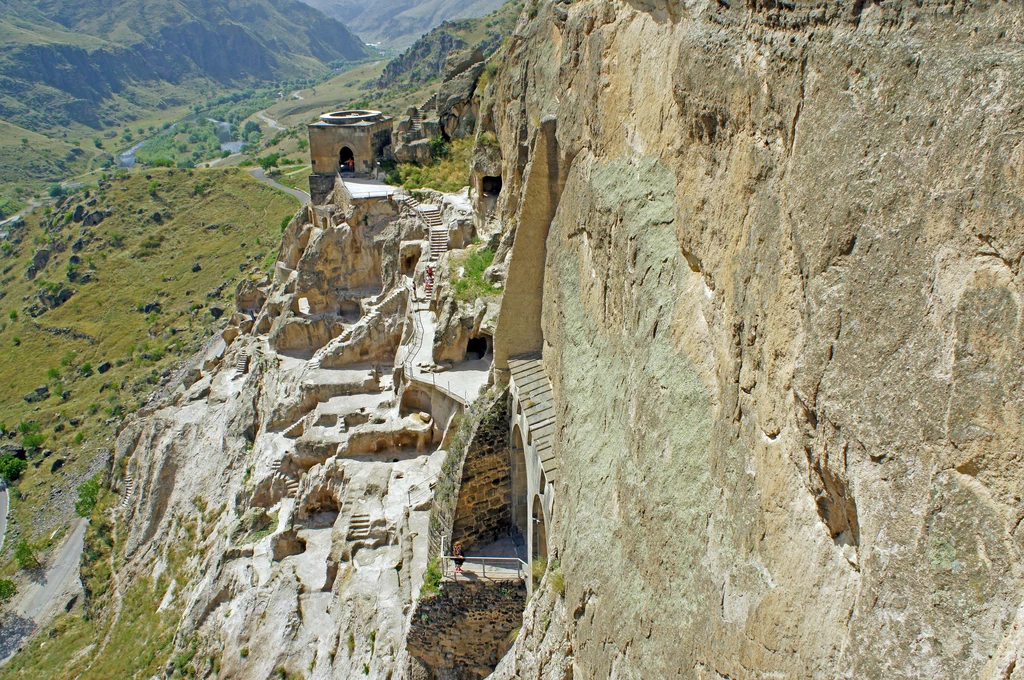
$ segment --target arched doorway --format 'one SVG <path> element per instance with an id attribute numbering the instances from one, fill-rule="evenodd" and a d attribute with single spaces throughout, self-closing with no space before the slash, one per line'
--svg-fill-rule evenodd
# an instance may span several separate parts
<path id="1" fill-rule="evenodd" d="M 520 428 L 517 424 L 513 429 L 510 456 L 512 523 L 515 529 L 522 538 L 527 536 L 529 518 L 528 513 L 528 488 L 525 455 Z M 519 544 L 524 546 L 525 540 Z"/>
<path id="2" fill-rule="evenodd" d="M 533 509 L 533 558 L 547 560 L 546 529 L 542 504 L 540 494 L 534 496 Z"/>
<path id="3" fill-rule="evenodd" d="M 340 151 L 339 156 L 339 168 L 342 173 L 349 173 L 354 172 L 354 153 L 349 147 L 343 146 Z"/>

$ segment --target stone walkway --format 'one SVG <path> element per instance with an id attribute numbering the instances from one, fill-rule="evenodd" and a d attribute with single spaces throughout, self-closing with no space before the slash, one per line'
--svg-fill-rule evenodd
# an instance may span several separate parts
<path id="1" fill-rule="evenodd" d="M 434 314 L 425 307 L 413 311 L 417 336 L 411 341 L 412 356 L 402 360 L 408 369 L 408 378 L 424 387 L 428 386 L 440 390 L 463 404 L 469 404 L 477 398 L 482 387 L 488 383 L 491 360 L 487 358 L 473 361 L 460 362 L 448 370 L 439 372 L 427 370 L 423 366 L 433 366 L 433 345 L 435 330 Z"/>
<path id="2" fill-rule="evenodd" d="M 510 538 L 504 538 L 482 548 L 468 551 L 462 573 L 454 574 L 454 564 L 445 565 L 445 580 L 456 581 L 465 580 L 512 581 L 527 578 L 527 567 L 514 560 L 526 561 L 525 546 L 519 545 Z M 504 558 L 496 561 L 490 561 L 484 558 Z"/>
<path id="3" fill-rule="evenodd" d="M 379 181 L 375 180 L 355 178 L 343 178 L 342 181 L 345 187 L 354 198 L 373 198 L 378 197 L 382 198 L 390 196 L 394 194 L 397 188 Z"/>

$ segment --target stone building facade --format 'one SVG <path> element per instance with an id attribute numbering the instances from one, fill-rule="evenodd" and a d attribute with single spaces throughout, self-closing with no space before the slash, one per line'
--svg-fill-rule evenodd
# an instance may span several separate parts
<path id="1" fill-rule="evenodd" d="M 336 175 L 371 176 L 376 172 L 378 162 L 387 155 L 392 143 L 392 118 L 378 111 L 364 110 L 348 110 L 328 113 L 320 116 L 318 121 L 309 125 L 308 130 L 312 172 L 310 176 L 310 192 L 314 203 L 322 203 L 334 185 L 334 179 Z"/>

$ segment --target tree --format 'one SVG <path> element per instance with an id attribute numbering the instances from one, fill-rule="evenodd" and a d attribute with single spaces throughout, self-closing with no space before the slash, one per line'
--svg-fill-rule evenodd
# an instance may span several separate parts
<path id="1" fill-rule="evenodd" d="M 16 543 L 14 550 L 14 557 L 20 568 L 24 569 L 39 566 L 39 562 L 33 546 L 25 540 L 22 539 Z"/>
<path id="2" fill-rule="evenodd" d="M 432 157 L 436 160 L 447 158 L 450 153 L 450 147 L 447 141 L 442 136 L 436 136 L 430 139 L 430 148 Z"/>
<path id="3" fill-rule="evenodd" d="M 96 505 L 100 487 L 97 476 L 87 481 L 78 487 L 78 492 L 79 498 L 75 504 L 75 510 L 77 514 L 83 517 L 89 517 Z"/>
<path id="4" fill-rule="evenodd" d="M 261 128 L 259 124 L 252 120 L 246 122 L 243 128 L 243 135 L 247 137 L 253 133 L 261 133 Z"/>
<path id="5" fill-rule="evenodd" d="M 9 454 L 0 456 L 0 475 L 6 482 L 12 482 L 18 479 L 27 467 L 27 462 Z"/>
<path id="6" fill-rule="evenodd" d="M 62 196 L 64 193 L 64 189 L 59 183 L 55 183 L 50 185 L 48 192 L 50 197 L 55 198 Z"/>
<path id="7" fill-rule="evenodd" d="M 269 171 L 272 167 L 277 167 L 280 155 L 277 153 L 272 153 L 257 159 L 257 162 L 264 171 Z"/>
<path id="8" fill-rule="evenodd" d="M 17 591 L 16 585 L 13 581 L 5 579 L 0 579 L 0 605 L 5 604 L 11 600 L 16 595 Z"/>
<path id="9" fill-rule="evenodd" d="M 31 451 L 35 451 L 41 448 L 46 439 L 44 435 L 39 433 L 31 433 L 23 436 L 22 441 L 22 446 Z"/>

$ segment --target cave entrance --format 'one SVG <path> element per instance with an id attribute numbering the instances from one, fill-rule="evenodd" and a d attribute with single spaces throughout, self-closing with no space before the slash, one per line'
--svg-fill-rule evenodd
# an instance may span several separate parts
<path id="1" fill-rule="evenodd" d="M 411 274 L 414 272 L 420 258 L 420 253 L 410 253 L 401 257 L 401 274 Z"/>
<path id="2" fill-rule="evenodd" d="M 470 338 L 467 343 L 466 354 L 466 359 L 472 361 L 483 359 L 487 356 L 492 353 L 492 340 L 491 336 L 485 335 L 481 335 Z"/>
<path id="3" fill-rule="evenodd" d="M 358 302 L 353 300 L 341 300 L 339 303 L 339 313 L 347 323 L 356 323 L 362 316 L 362 310 Z"/>
<path id="4" fill-rule="evenodd" d="M 538 494 L 534 496 L 533 509 L 533 558 L 546 561 L 548 556 L 546 537 L 546 527 L 543 508 L 541 500 L 541 496 Z"/>
<path id="5" fill-rule="evenodd" d="M 403 417 L 417 413 L 432 414 L 432 402 L 431 395 L 427 392 L 415 386 L 409 385 L 405 390 L 402 396 L 400 404 L 400 415 Z"/>
<path id="6" fill-rule="evenodd" d="M 495 197 L 500 194 L 502 187 L 502 178 L 499 176 L 484 176 L 481 181 L 481 190 L 484 196 Z"/>
<path id="7" fill-rule="evenodd" d="M 354 162 L 354 153 L 348 146 L 343 146 L 340 151 L 339 156 L 339 168 L 342 173 L 351 173 L 355 171 Z"/>

